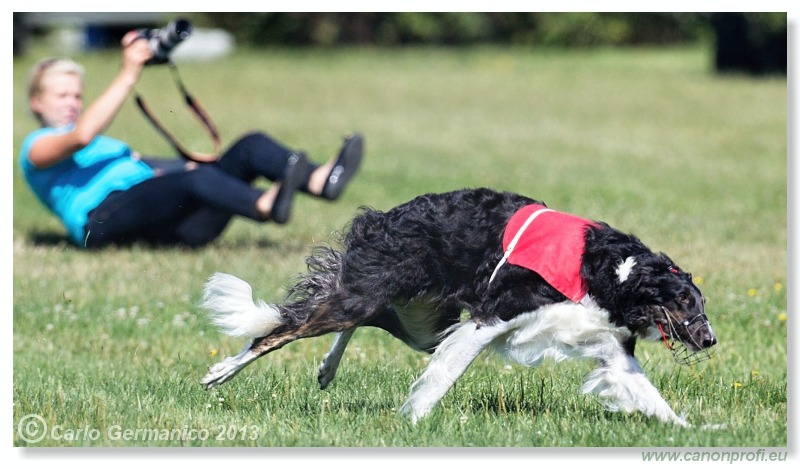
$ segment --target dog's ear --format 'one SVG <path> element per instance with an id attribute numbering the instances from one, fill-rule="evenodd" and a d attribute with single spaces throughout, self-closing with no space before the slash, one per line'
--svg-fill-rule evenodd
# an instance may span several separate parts
<path id="1" fill-rule="evenodd" d="M 663 271 L 666 272 L 683 277 L 691 282 L 692 280 L 692 274 L 683 270 L 668 256 L 662 252 L 659 252 L 657 257 L 660 262 L 660 266 Z"/>

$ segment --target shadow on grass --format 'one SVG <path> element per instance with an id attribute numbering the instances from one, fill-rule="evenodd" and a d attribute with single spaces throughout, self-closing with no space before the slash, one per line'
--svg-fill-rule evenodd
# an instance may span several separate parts
<path id="1" fill-rule="evenodd" d="M 144 241 L 133 241 L 125 243 L 118 243 L 99 248 L 91 248 L 92 251 L 101 251 L 107 249 L 130 249 L 135 248 L 153 250 L 174 249 L 192 251 L 200 251 L 206 249 L 214 249 L 235 251 L 240 250 L 285 248 L 272 240 L 263 238 L 255 239 L 244 239 L 240 238 L 229 240 L 220 239 L 203 246 L 192 247 L 176 243 L 152 243 Z M 27 233 L 26 239 L 29 244 L 39 247 L 77 247 L 66 234 L 54 231 L 35 231 Z"/>
<path id="2" fill-rule="evenodd" d="M 74 246 L 69 237 L 62 233 L 56 232 L 51 232 L 29 232 L 27 236 L 29 243 L 35 246 L 45 246 L 49 247 L 61 245 L 69 245 Z"/>

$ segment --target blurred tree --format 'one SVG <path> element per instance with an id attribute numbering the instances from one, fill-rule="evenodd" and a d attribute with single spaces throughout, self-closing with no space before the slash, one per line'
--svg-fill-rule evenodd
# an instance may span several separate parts
<path id="1" fill-rule="evenodd" d="M 456 46 L 483 43 L 555 47 L 579 47 L 683 44 L 714 41 L 714 62 L 719 72 L 742 71 L 756 74 L 787 73 L 787 13 L 709 13 L 576 12 L 558 13 L 524 12 L 363 12 L 245 12 L 223 13 L 185 13 L 197 27 L 222 28 L 232 33 L 239 44 L 256 47 L 271 46 L 329 46 L 359 44 L 390 46 L 425 44 Z M 141 19 L 130 13 L 105 13 L 102 31 L 112 40 L 95 41 L 101 46 L 118 46 L 119 37 L 131 27 L 129 21 Z M 14 13 L 14 54 L 20 54 L 30 34 L 43 27 L 53 27 L 53 23 L 25 21 L 31 14 Z M 57 17 L 57 14 L 39 13 L 38 17 Z M 91 24 L 87 23 L 87 32 L 92 32 Z"/>
<path id="2" fill-rule="evenodd" d="M 351 13 L 303 12 L 299 13 L 213 13 L 197 14 L 199 21 L 231 31 L 240 43 L 254 45 L 315 45 L 360 44 L 396 45 L 415 44 L 466 45 L 480 43 L 520 44 L 571 47 L 606 45 L 665 44 L 697 41 L 708 26 L 708 20 L 698 13 L 509 13 L 445 12 Z"/>
<path id="3" fill-rule="evenodd" d="M 717 13 L 709 15 L 716 34 L 715 55 L 715 65 L 718 72 L 745 72 L 753 74 L 762 74 L 787 73 L 787 17 L 785 13 Z"/>

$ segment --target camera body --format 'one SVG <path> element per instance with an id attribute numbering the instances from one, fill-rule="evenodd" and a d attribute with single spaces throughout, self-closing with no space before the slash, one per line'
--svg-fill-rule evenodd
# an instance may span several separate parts
<path id="1" fill-rule="evenodd" d="M 139 37 L 147 40 L 150 48 L 153 53 L 153 57 L 147 61 L 145 65 L 163 64 L 168 62 L 170 54 L 175 47 L 190 36 L 192 31 L 192 25 L 187 19 L 177 19 L 168 23 L 165 27 L 158 29 L 151 29 L 145 28 L 137 30 Z"/>

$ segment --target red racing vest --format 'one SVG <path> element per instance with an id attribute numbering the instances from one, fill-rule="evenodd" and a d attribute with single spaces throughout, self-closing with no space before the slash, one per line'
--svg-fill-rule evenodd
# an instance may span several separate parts
<path id="1" fill-rule="evenodd" d="M 503 241 L 504 257 L 497 265 L 490 281 L 505 262 L 532 270 L 538 274 L 549 284 L 573 302 L 580 302 L 587 293 L 587 288 L 580 275 L 581 262 L 585 241 L 585 230 L 587 226 L 597 226 L 594 222 L 572 215 L 549 209 L 542 205 L 533 204 L 522 207 L 511 217 L 504 231 Z"/>

